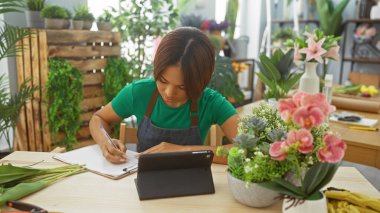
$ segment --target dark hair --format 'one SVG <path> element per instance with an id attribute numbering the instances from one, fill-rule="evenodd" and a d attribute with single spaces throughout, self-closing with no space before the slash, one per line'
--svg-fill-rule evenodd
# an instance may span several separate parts
<path id="1" fill-rule="evenodd" d="M 184 77 L 184 84 L 186 92 L 190 100 L 196 100 L 201 95 L 203 91 L 209 83 L 215 66 L 215 51 L 205 34 L 196 28 L 188 27 L 181 27 L 169 32 L 162 40 L 157 50 L 154 60 L 154 79 L 159 79 L 165 69 L 169 66 L 179 64 Z"/>

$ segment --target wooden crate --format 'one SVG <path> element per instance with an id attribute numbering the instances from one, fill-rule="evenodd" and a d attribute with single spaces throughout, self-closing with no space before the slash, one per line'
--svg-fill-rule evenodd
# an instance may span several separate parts
<path id="1" fill-rule="evenodd" d="M 93 113 L 101 107 L 104 103 L 104 97 L 102 88 L 102 84 L 104 80 L 103 71 L 107 62 L 107 57 L 112 56 L 120 56 L 120 34 L 115 32 L 99 31 L 73 30 L 32 30 L 32 34 L 17 43 L 25 48 L 18 53 L 16 58 L 18 82 L 19 86 L 26 79 L 32 79 L 29 84 L 35 85 L 39 86 L 39 90 L 36 91 L 30 101 L 27 102 L 21 111 L 19 121 L 17 124 L 15 138 L 15 150 L 44 151 L 49 151 L 53 149 L 56 142 L 52 140 L 52 136 L 49 130 L 47 122 L 47 110 L 45 86 L 48 78 L 48 59 L 56 57 L 67 59 L 73 67 L 77 68 L 82 71 L 83 77 L 83 93 L 84 99 L 80 105 L 82 110 L 80 118 L 82 125 L 77 134 L 77 138 L 79 142 L 76 147 L 80 147 L 94 143 L 91 138 L 88 123 Z"/>

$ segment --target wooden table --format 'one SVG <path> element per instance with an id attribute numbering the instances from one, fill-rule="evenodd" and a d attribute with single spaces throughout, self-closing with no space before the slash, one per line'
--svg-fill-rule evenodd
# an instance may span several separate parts
<path id="1" fill-rule="evenodd" d="M 134 181 L 136 173 L 119 180 L 113 180 L 88 172 L 66 178 L 44 189 L 21 200 L 30 203 L 40 206 L 50 211 L 71 212 L 110 212 L 114 213 L 119 212 L 220 212 L 264 212 L 281 212 L 281 202 L 277 202 L 271 207 L 260 209 L 254 209 L 243 205 L 234 200 L 227 184 L 226 166 L 222 165 L 213 165 L 212 170 L 216 194 L 160 199 L 154 200 L 140 201 L 138 197 Z M 380 194 L 355 168 L 349 167 L 341 167 L 329 185 L 340 188 L 344 188 L 371 196 L 380 198 Z M 23 152 L 19 151 L 13 153 L 0 161 L 0 163 L 12 163 L 13 165 L 24 166 L 43 160 L 45 161 L 33 167 L 46 168 L 50 168 L 63 165 L 63 163 L 52 159 L 53 153 L 31 152 Z"/>
<path id="2" fill-rule="evenodd" d="M 355 130 L 347 128 L 351 125 L 332 122 L 330 122 L 330 126 L 333 131 L 337 132 L 348 145 L 345 155 L 344 160 L 356 163 L 372 166 L 380 169 L 380 131 L 371 131 Z M 259 102 L 253 102 L 255 103 L 248 104 L 241 107 L 237 108 L 238 114 L 242 117 L 251 113 L 253 107 L 258 106 Z M 380 128 L 380 119 L 380 114 L 373 113 L 369 113 L 353 111 L 345 110 L 351 112 L 362 115 L 367 118 L 375 119 L 379 120 L 379 123 L 374 127 Z"/>

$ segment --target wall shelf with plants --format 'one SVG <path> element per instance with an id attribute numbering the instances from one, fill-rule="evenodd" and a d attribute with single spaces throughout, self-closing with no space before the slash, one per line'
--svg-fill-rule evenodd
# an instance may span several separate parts
<path id="1" fill-rule="evenodd" d="M 36 92 L 31 101 L 31 104 L 27 105 L 21 114 L 17 127 L 20 133 L 16 138 L 16 150 L 45 151 L 49 151 L 57 145 L 61 136 L 58 133 L 58 139 L 54 140 L 48 126 L 48 109 L 46 93 L 46 88 L 49 72 L 48 60 L 54 58 L 66 59 L 71 66 L 80 70 L 82 83 L 81 91 L 77 91 L 77 95 L 83 94 L 83 101 L 80 102 L 80 114 L 79 119 L 81 124 L 76 134 L 77 144 L 58 144 L 71 148 L 76 148 L 88 145 L 93 143 L 88 126 L 89 121 L 94 112 L 100 108 L 105 103 L 103 90 L 104 76 L 104 70 L 107 64 L 107 59 L 112 56 L 120 56 L 120 34 L 116 32 L 100 31 L 47 30 L 34 30 L 32 34 L 24 38 L 18 45 L 22 45 L 27 48 L 16 56 L 17 72 L 19 82 L 27 78 L 32 78 L 31 85 L 39 86 L 40 89 Z"/>

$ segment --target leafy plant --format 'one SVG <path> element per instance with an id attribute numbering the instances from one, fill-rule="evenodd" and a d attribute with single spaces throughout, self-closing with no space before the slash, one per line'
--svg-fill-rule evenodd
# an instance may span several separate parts
<path id="1" fill-rule="evenodd" d="M 124 52 L 133 72 L 140 72 L 142 76 L 146 76 L 147 73 L 145 72 L 147 65 L 152 63 L 152 57 L 146 54 L 146 49 L 150 46 L 149 42 L 158 37 L 163 35 L 167 32 L 175 27 L 178 17 L 177 9 L 175 9 L 171 0 L 149 0 L 151 1 L 139 0 L 129 1 L 123 0 L 119 0 L 120 7 L 118 9 L 112 8 L 112 12 L 115 13 L 111 21 L 113 26 L 116 27 L 121 34 L 121 39 L 128 48 L 127 52 Z"/>
<path id="2" fill-rule="evenodd" d="M 41 13 L 41 17 L 45 18 L 60 19 L 67 19 L 71 16 L 70 15 L 67 10 L 63 7 L 58 6 L 54 5 L 50 5 L 48 6 L 47 6 L 43 9 L 42 9 Z"/>
<path id="3" fill-rule="evenodd" d="M 274 41 L 279 40 L 281 39 L 285 41 L 285 40 L 293 38 L 294 34 L 295 35 L 292 28 L 288 27 L 284 27 L 286 28 L 279 28 L 274 31 L 272 36 L 272 40 Z"/>
<path id="4" fill-rule="evenodd" d="M 317 10 L 319 15 L 321 30 L 327 35 L 331 35 L 338 36 L 341 34 L 342 28 L 342 14 L 345 8 L 349 2 L 349 0 L 342 0 L 334 9 L 334 5 L 332 0 L 326 0 L 324 1 L 316 1 L 317 5 Z"/>
<path id="5" fill-rule="evenodd" d="M 267 99 L 272 98 L 279 99 L 285 96 L 289 91 L 298 81 L 302 75 L 302 73 L 291 72 L 291 68 L 293 64 L 293 60 L 294 50 L 289 50 L 285 55 L 279 48 L 274 54 L 270 60 L 265 54 L 260 54 L 260 62 L 257 62 L 261 72 L 256 73 L 259 78 L 268 88 L 268 90 L 265 96 Z"/>
<path id="6" fill-rule="evenodd" d="M 229 24 L 229 28 L 227 28 L 226 32 L 230 40 L 233 41 L 234 37 L 234 34 L 236 26 L 236 21 L 239 5 L 239 1 L 237 0 L 228 0 L 227 4 L 227 8 L 225 16 L 225 20 L 227 20 Z"/>
<path id="7" fill-rule="evenodd" d="M 27 8 L 32 11 L 41 11 L 45 6 L 45 0 L 27 0 Z"/>
<path id="8" fill-rule="evenodd" d="M 52 133 L 54 141 L 57 141 L 58 132 L 62 132 L 66 135 L 62 140 L 57 142 L 61 145 L 65 146 L 68 150 L 72 149 L 74 144 L 77 142 L 76 137 L 77 130 L 80 128 L 81 123 L 79 119 L 81 110 L 80 105 L 83 98 L 82 89 L 82 79 L 81 72 L 77 69 L 72 67 L 66 60 L 60 59 L 49 59 L 49 70 L 48 81 L 46 85 L 46 91 L 48 103 L 48 122 L 49 128 Z"/>
<path id="9" fill-rule="evenodd" d="M 97 21 L 100 22 L 110 22 L 112 17 L 112 15 L 108 10 L 104 10 L 102 15 L 98 17 Z"/>
<path id="10" fill-rule="evenodd" d="M 204 19 L 202 16 L 193 14 L 182 14 L 180 18 L 180 20 L 181 26 L 186 27 L 194 27 L 200 29 L 201 25 L 201 24 Z"/>
<path id="11" fill-rule="evenodd" d="M 139 79 L 140 72 L 138 72 L 135 70 L 131 69 L 130 65 L 125 58 L 117 57 L 111 57 L 107 59 L 107 64 L 104 71 L 104 75 L 105 81 L 104 79 L 103 89 L 105 96 L 105 100 L 108 104 L 126 84 L 130 83 L 135 80 Z"/>
<path id="12" fill-rule="evenodd" d="M 38 169 L 25 167 L 21 167 L 13 166 L 9 164 L 8 165 L 2 164 L 4 165 L 0 165 L 0 207 L 5 206 L 6 202 L 20 199 L 26 196 L 42 189 L 68 176 L 77 174 L 87 171 L 80 165 L 71 165 L 50 169 Z"/>
<path id="13" fill-rule="evenodd" d="M 29 98 L 38 87 L 34 86 L 26 86 L 30 81 L 30 79 L 22 83 L 19 88 L 19 92 L 13 95 L 9 95 L 8 92 L 9 89 L 5 79 L 5 75 L 0 75 L 0 113 L 1 111 L 0 118 L 0 138 L 4 137 L 10 149 L 11 149 L 11 137 L 10 131 L 12 128 L 15 132 L 16 123 L 22 107 Z"/>
<path id="14" fill-rule="evenodd" d="M 95 19 L 92 13 L 89 12 L 88 6 L 84 4 L 80 4 L 75 8 L 74 9 L 75 14 L 73 19 L 76 20 L 78 20 L 91 21 L 91 22 L 95 20 Z"/>
<path id="15" fill-rule="evenodd" d="M 244 99 L 244 95 L 240 89 L 238 84 L 237 81 L 237 74 L 233 71 L 232 62 L 230 58 L 221 56 L 216 56 L 215 68 L 209 84 L 208 86 L 213 89 L 221 93 L 223 96 L 235 99 L 236 103 L 241 103 Z"/>
<path id="16" fill-rule="evenodd" d="M 0 75 L 0 138 L 4 137 L 9 147 L 9 150 L 11 150 L 11 139 L 10 130 L 13 129 L 14 131 L 19 114 L 21 108 L 36 88 L 37 87 L 33 87 L 27 86 L 28 80 L 23 82 L 20 86 L 19 92 L 13 95 L 9 95 L 9 88 L 4 75 Z M 7 57 L 15 56 L 16 53 L 22 50 L 23 46 L 15 47 L 17 41 L 30 34 L 29 30 L 9 25 L 4 21 L 0 27 L 0 60 Z M 19 8 L 23 7 L 19 0 L 2 0 L 0 3 L 0 14 L 10 12 L 20 12 Z"/>

